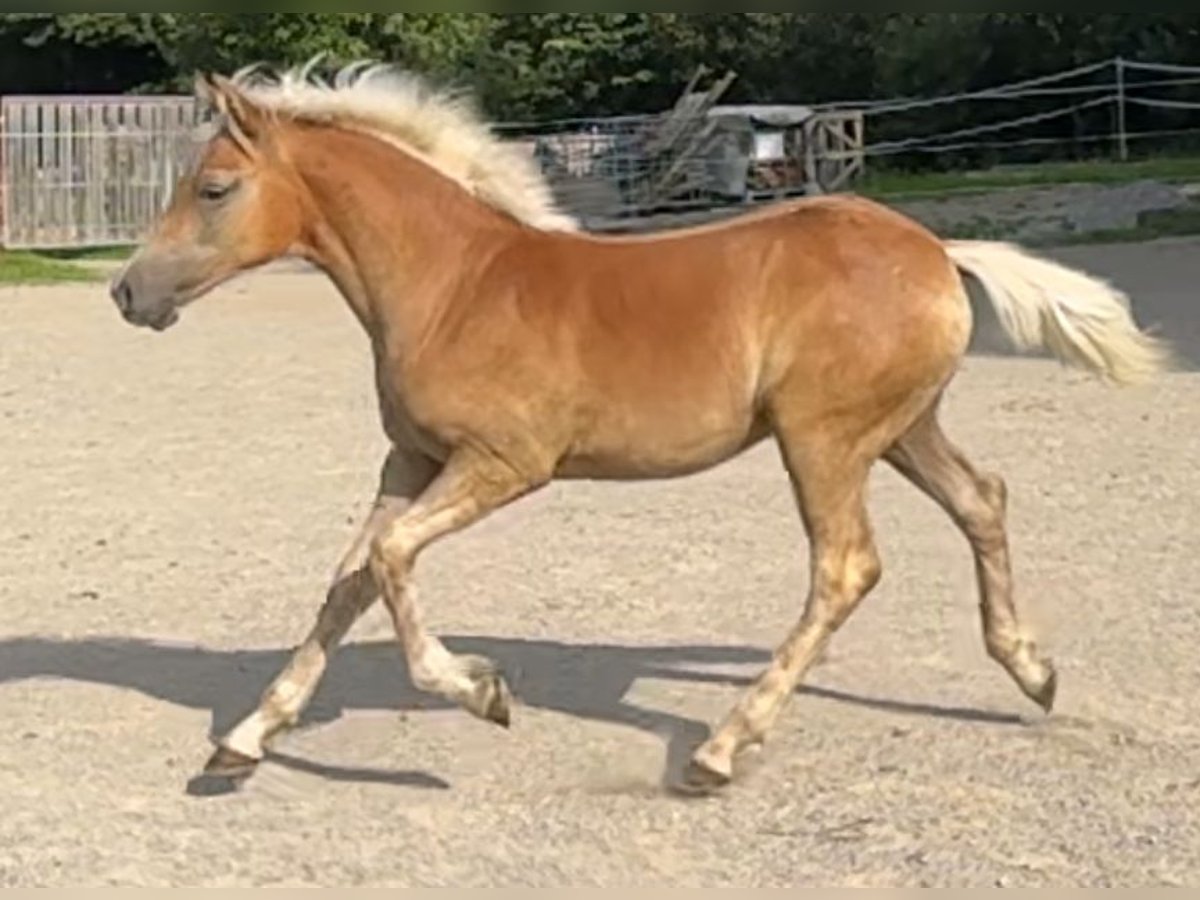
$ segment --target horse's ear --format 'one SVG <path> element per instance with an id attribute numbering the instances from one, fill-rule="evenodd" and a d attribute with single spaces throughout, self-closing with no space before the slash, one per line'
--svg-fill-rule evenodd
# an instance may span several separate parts
<path id="1" fill-rule="evenodd" d="M 259 151 L 268 123 L 268 113 L 247 96 L 235 83 L 221 75 L 198 75 L 195 82 L 195 93 L 200 100 L 213 108 L 232 137 L 247 154 L 254 155 Z"/>
<path id="2" fill-rule="evenodd" d="M 194 75 L 193 84 L 193 92 L 196 98 L 206 107 L 214 107 L 215 103 L 210 79 L 206 73 L 198 72 Z"/>

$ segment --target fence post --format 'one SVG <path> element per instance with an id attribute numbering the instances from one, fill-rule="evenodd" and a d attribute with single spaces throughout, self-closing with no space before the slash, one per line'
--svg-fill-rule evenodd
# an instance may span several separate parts
<path id="1" fill-rule="evenodd" d="M 0 98 L 0 250 L 4 249 L 7 243 L 7 224 L 5 212 L 8 202 L 7 189 L 8 177 L 6 155 L 5 151 L 7 142 L 5 114 L 6 110 L 3 98 Z"/>
<path id="2" fill-rule="evenodd" d="M 1115 59 L 1116 75 L 1117 105 L 1117 145 L 1119 159 L 1123 162 L 1128 161 L 1129 155 L 1128 140 L 1127 117 L 1126 80 L 1126 63 L 1122 56 Z"/>

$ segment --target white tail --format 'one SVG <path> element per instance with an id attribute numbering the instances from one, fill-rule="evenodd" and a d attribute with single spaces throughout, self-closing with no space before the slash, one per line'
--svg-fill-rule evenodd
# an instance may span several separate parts
<path id="1" fill-rule="evenodd" d="M 1165 343 L 1141 331 L 1133 318 L 1128 298 L 1108 283 L 1055 262 L 1040 258 L 1010 244 L 974 241 L 945 241 L 950 260 L 961 270 L 975 277 L 985 290 L 1007 335 L 1020 350 L 1046 349 L 1063 362 L 1123 384 L 1141 383 L 1170 366 L 1171 354 Z"/>

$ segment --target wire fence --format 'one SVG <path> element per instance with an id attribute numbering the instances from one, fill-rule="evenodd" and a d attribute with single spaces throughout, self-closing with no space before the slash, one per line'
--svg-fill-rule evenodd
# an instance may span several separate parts
<path id="1" fill-rule="evenodd" d="M 1137 153 L 1161 153 L 1167 150 L 1194 151 L 1200 148 L 1200 66 L 1137 62 L 1118 58 L 998 87 L 928 98 L 910 98 L 824 105 L 818 109 L 853 108 L 863 113 L 869 138 L 864 152 L 867 159 L 889 167 L 929 168 L 931 156 L 944 169 L 1103 156 L 1124 162 Z"/>
<path id="2" fill-rule="evenodd" d="M 671 114 L 502 124 L 496 130 L 526 148 L 558 191 L 563 204 L 593 228 L 669 210 L 695 210 L 766 203 L 788 195 L 852 188 L 866 170 L 974 169 L 1078 159 L 1123 161 L 1173 152 L 1200 152 L 1200 66 L 1138 62 L 1118 58 L 1009 84 L 934 97 L 909 97 L 797 107 L 743 108 L 740 113 L 679 118 Z M 166 202 L 188 146 L 195 117 L 193 100 L 181 97 L 134 98 L 5 98 L 0 106 L 0 247 L 77 247 L 136 242 Z"/>

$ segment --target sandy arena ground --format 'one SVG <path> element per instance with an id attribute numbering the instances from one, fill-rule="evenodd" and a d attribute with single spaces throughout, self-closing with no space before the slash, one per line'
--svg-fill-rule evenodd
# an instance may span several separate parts
<path id="1" fill-rule="evenodd" d="M 309 626 L 332 566 L 364 509 L 382 452 L 364 338 L 325 280 L 293 271 L 258 273 L 198 304 L 165 336 L 122 324 L 100 286 L 3 290 L 0 304 L 0 886 L 39 885 L 1147 885 L 1200 883 L 1200 545 L 1194 520 L 1200 484 L 1200 242 L 1063 251 L 1135 293 L 1138 313 L 1180 341 L 1188 370 L 1147 389 L 1117 392 L 1044 361 L 973 355 L 950 395 L 947 426 L 979 463 L 1008 477 L 1018 595 L 1061 667 L 1060 710 L 1044 719 L 983 654 L 969 550 L 943 514 L 890 471 L 877 472 L 872 507 L 886 568 L 883 584 L 841 634 L 830 657 L 788 711 L 758 767 L 723 797 L 689 802 L 664 793 L 660 783 L 731 704 L 796 617 L 806 587 L 805 544 L 772 446 L 705 475 L 669 484 L 556 486 L 427 553 L 418 571 L 431 624 L 456 648 L 498 658 L 522 701 L 507 734 L 413 692 L 381 608 L 365 619 L 335 663 L 306 724 L 240 793 L 209 797 L 192 780 L 210 750 L 207 737 L 245 712 Z"/>

